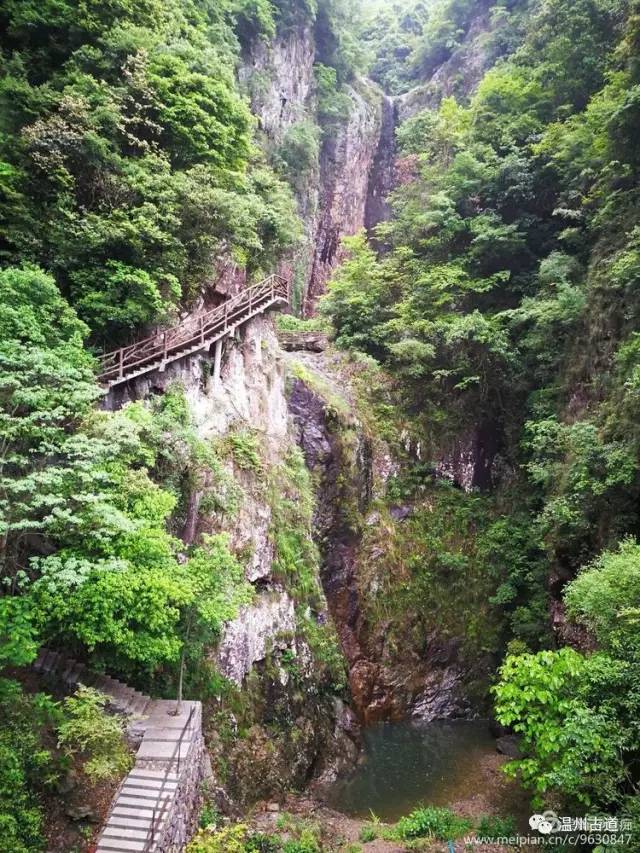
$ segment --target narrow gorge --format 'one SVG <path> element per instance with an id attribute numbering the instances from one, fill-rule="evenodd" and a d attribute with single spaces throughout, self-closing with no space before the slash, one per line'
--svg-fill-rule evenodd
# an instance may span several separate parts
<path id="1" fill-rule="evenodd" d="M 496 850 L 547 843 L 611 853 L 639 851 L 640 577 L 640 311 L 639 8 L 636 0 L 143 0 L 9 0 L 0 6 L 0 631 L 0 853 L 331 853 Z"/>

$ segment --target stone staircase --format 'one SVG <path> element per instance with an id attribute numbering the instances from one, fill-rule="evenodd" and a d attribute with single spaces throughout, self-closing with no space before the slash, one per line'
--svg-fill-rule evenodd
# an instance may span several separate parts
<path id="1" fill-rule="evenodd" d="M 156 700 L 149 705 L 147 718 L 133 725 L 143 728 L 143 738 L 137 753 L 135 767 L 124 780 L 114 798 L 107 821 L 97 842 L 96 853 L 178 853 L 184 849 L 194 829 L 200 785 L 203 778 L 204 747 L 201 730 L 201 706 L 199 702 L 183 702 L 180 714 L 175 715 L 176 701 Z"/>
<path id="2" fill-rule="evenodd" d="M 101 832 L 95 849 L 96 853 L 181 853 L 195 830 L 198 815 L 201 784 L 205 776 L 206 756 L 202 734 L 202 711 L 200 702 L 184 701 L 176 715 L 176 700 L 153 700 L 115 679 L 92 672 L 84 665 L 57 652 L 42 649 L 33 666 L 36 671 L 73 687 L 79 684 L 89 685 L 106 694 L 111 709 L 129 716 L 128 733 L 139 744 L 134 767 L 121 784 L 113 799 L 107 820 Z"/>
<path id="3" fill-rule="evenodd" d="M 109 705 L 116 711 L 129 715 L 142 716 L 152 701 L 150 697 L 139 692 L 116 679 L 89 670 L 85 664 L 80 663 L 74 659 L 66 657 L 60 653 L 46 649 L 42 649 L 33 665 L 36 671 L 46 676 L 52 677 L 72 688 L 80 684 L 93 687 L 108 696 Z"/>

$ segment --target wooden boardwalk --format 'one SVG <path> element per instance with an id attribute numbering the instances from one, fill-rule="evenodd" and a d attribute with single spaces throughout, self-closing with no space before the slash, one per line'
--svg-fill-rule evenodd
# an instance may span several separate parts
<path id="1" fill-rule="evenodd" d="M 164 370 L 168 364 L 199 351 L 206 350 L 214 343 L 221 340 L 234 332 L 236 328 L 255 316 L 275 306 L 283 306 L 289 304 L 289 282 L 281 276 L 273 274 L 259 283 L 249 287 L 211 311 L 187 319 L 183 323 L 133 344 L 105 354 L 99 357 L 100 367 L 99 380 L 104 386 L 111 388 L 145 373 L 155 370 Z"/>

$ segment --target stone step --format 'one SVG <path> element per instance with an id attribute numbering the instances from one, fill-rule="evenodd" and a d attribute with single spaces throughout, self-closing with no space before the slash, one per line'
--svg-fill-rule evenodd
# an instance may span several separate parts
<path id="1" fill-rule="evenodd" d="M 167 723 L 174 721 L 178 724 L 185 725 L 192 709 L 194 710 L 192 720 L 200 715 L 200 708 L 198 703 L 190 701 L 183 701 L 180 714 L 175 715 L 176 705 L 176 699 L 165 700 L 160 699 L 153 701 L 150 711 L 150 715 L 153 719 L 160 718 L 167 721 Z"/>
<path id="2" fill-rule="evenodd" d="M 176 794 L 177 788 L 176 783 L 163 783 L 159 781 L 157 784 L 150 784 L 140 785 L 127 782 L 126 788 L 122 789 L 123 793 L 128 795 L 145 799 L 162 798 L 172 797 Z"/>
<path id="3" fill-rule="evenodd" d="M 173 798 L 175 790 L 163 789 L 162 788 L 152 789 L 142 788 L 131 786 L 125 783 L 120 792 L 119 801 L 123 798 L 134 800 L 133 804 L 148 805 L 160 804 L 165 800 Z"/>
<path id="4" fill-rule="evenodd" d="M 176 782 L 179 781 L 177 776 L 170 773 L 167 775 L 164 769 L 150 769 L 134 767 L 130 772 L 128 778 L 146 780 L 164 780 Z"/>
<path id="5" fill-rule="evenodd" d="M 61 670 L 61 678 L 67 683 L 73 683 L 70 677 L 71 675 L 79 665 L 75 659 L 71 658 L 67 660 L 65 666 Z"/>
<path id="6" fill-rule="evenodd" d="M 127 815 L 116 813 L 110 815 L 105 828 L 118 826 L 122 828 L 144 829 L 150 827 L 154 820 L 154 812 L 141 811 L 139 814 L 135 814 L 135 809 L 130 809 L 132 814 Z"/>
<path id="7" fill-rule="evenodd" d="M 157 815 L 160 811 L 163 804 L 167 798 L 166 797 L 160 800 L 153 798 L 143 798 L 131 796 L 128 794 L 121 793 L 118 798 L 118 806 L 136 809 L 145 810 L 151 815 L 155 812 Z"/>
<path id="8" fill-rule="evenodd" d="M 46 666 L 48 672 L 53 673 L 55 672 L 60 662 L 61 657 L 59 653 L 55 651 L 52 651 L 49 656 Z"/>
<path id="9" fill-rule="evenodd" d="M 35 670 L 39 672 L 42 671 L 43 662 L 46 657 L 48 653 L 48 649 L 42 648 L 39 652 L 36 659 L 32 665 Z"/>
<path id="10" fill-rule="evenodd" d="M 161 741 L 147 742 L 146 736 L 139 748 L 137 755 L 137 759 L 148 759 L 170 761 L 183 761 L 188 757 L 192 745 L 190 741 L 182 743 L 178 750 L 175 743 L 168 741 Z"/>
<path id="11" fill-rule="evenodd" d="M 150 702 L 149 698 L 140 694 L 137 694 L 132 701 L 128 709 L 129 713 L 139 716 L 143 714 L 147 708 Z"/>
<path id="12" fill-rule="evenodd" d="M 146 813 L 151 816 L 160 809 L 160 805 L 156 802 L 151 802 L 137 798 L 131 798 L 119 793 L 114 809 L 114 813 L 119 813 L 124 809 L 129 810 L 133 810 L 138 814 L 142 815 Z"/>
<path id="13" fill-rule="evenodd" d="M 109 838 L 131 840 L 140 840 L 147 841 L 150 837 L 150 827 L 146 827 L 143 829 L 123 827 L 106 826 L 101 836 L 101 840 L 105 840 Z"/>
<path id="14" fill-rule="evenodd" d="M 96 674 L 89 670 L 85 664 L 81 663 L 71 674 L 71 677 L 76 685 L 81 684 L 88 687 L 93 686 L 96 680 Z"/>
<path id="15" fill-rule="evenodd" d="M 145 800 L 152 799 L 165 799 L 174 795 L 176 788 L 168 785 L 164 786 L 160 784 L 154 787 L 148 787 L 137 785 L 127 777 L 121 789 L 121 795 L 128 796 Z"/>
<path id="16" fill-rule="evenodd" d="M 156 790 L 160 788 L 165 788 L 169 790 L 175 789 L 179 783 L 179 779 L 175 774 L 162 772 L 162 775 L 153 776 L 143 775 L 148 771 L 136 769 L 140 772 L 131 771 L 126 778 L 126 784 L 136 787 Z"/>
<path id="17" fill-rule="evenodd" d="M 181 728 L 170 726 L 153 726 L 153 720 L 150 720 L 150 724 L 147 728 L 145 734 L 145 740 L 149 742 L 168 742 L 177 743 L 180 739 L 185 743 L 193 739 L 193 735 L 197 728 L 191 725 L 185 728 Z"/>
<path id="18" fill-rule="evenodd" d="M 109 821 L 113 820 L 119 823 L 130 821 L 134 821 L 151 823 L 154 818 L 154 810 L 143 807 L 116 805 L 113 810 L 109 818 Z M 155 810 L 156 817 L 161 813 L 157 810 Z"/>
<path id="19" fill-rule="evenodd" d="M 47 650 L 41 664 L 41 671 L 48 674 L 51 670 L 52 662 L 54 659 L 54 654 L 51 650 Z"/>
<path id="20" fill-rule="evenodd" d="M 134 692 L 132 688 L 121 686 L 119 686 L 110 691 L 110 703 L 120 710 L 124 710 L 128 708 L 134 697 Z"/>
<path id="21" fill-rule="evenodd" d="M 109 851 L 109 853 L 146 853 L 147 841 L 108 838 L 103 839 L 101 838 L 96 848 L 96 853 L 102 853 L 102 851 Z"/>

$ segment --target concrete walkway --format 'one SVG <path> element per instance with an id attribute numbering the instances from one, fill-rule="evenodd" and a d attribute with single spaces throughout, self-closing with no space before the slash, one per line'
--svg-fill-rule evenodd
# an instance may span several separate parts
<path id="1" fill-rule="evenodd" d="M 127 730 L 130 737 L 140 743 L 135 758 L 135 766 L 123 781 L 114 797 L 107 820 L 97 842 L 96 853 L 179 853 L 185 848 L 197 820 L 201 783 L 204 777 L 205 753 L 202 732 L 202 710 L 200 701 L 184 701 L 176 716 L 176 700 L 153 700 L 115 679 L 91 672 L 86 666 L 55 652 L 43 648 L 34 664 L 34 669 L 71 687 L 81 684 L 91 686 L 105 694 L 111 708 L 130 717 Z"/>
<path id="2" fill-rule="evenodd" d="M 143 735 L 136 757 L 135 767 L 125 779 L 115 796 L 106 824 L 98 840 L 96 853 L 159 853 L 166 850 L 182 850 L 189 833 L 184 818 L 176 817 L 176 810 L 185 794 L 186 783 L 193 771 L 193 762 L 202 763 L 202 757 L 199 747 L 201 739 L 201 708 L 199 702 L 183 702 L 180 715 L 175 715 L 176 701 L 157 700 L 150 702 L 144 719 L 136 721 L 131 728 Z M 177 819 L 181 826 L 171 826 Z M 178 840 L 172 840 L 175 834 L 177 830 Z"/>

